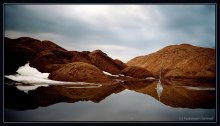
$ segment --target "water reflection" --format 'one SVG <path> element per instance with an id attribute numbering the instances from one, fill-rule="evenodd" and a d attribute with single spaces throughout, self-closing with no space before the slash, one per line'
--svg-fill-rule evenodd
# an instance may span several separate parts
<path id="1" fill-rule="evenodd" d="M 160 102 L 160 97 L 162 93 L 163 89 L 163 87 L 161 83 L 161 79 L 160 78 L 157 84 L 156 90 L 158 95 L 159 100 Z"/>
<path id="2" fill-rule="evenodd" d="M 5 107 L 16 110 L 22 110 L 35 109 L 39 107 L 43 107 L 62 102 L 73 103 L 80 101 L 91 101 L 95 103 L 99 103 L 100 102 L 110 95 L 119 93 L 126 89 L 135 91 L 135 92 L 151 96 L 162 103 L 168 106 L 174 107 L 187 108 L 215 108 L 215 90 L 194 90 L 186 88 L 183 86 L 179 86 L 176 82 L 170 81 L 163 81 L 163 86 L 157 81 L 129 81 L 121 83 L 109 85 L 104 85 L 100 87 L 91 88 L 75 87 L 59 85 L 51 85 L 47 87 L 39 87 L 35 90 L 28 90 L 28 94 L 22 91 L 17 89 L 14 85 L 5 85 Z M 163 93 L 163 95 L 160 94 Z"/>
<path id="3" fill-rule="evenodd" d="M 183 80 L 162 80 L 162 85 L 159 80 L 142 80 L 140 81 L 126 81 L 109 85 L 104 85 L 100 86 L 94 85 L 52 85 L 36 87 L 31 88 L 26 85 L 22 85 L 21 83 L 7 82 L 4 86 L 4 92 L 5 120 L 8 121 L 55 121 L 53 120 L 62 121 L 191 121 L 183 119 L 200 119 L 195 121 L 214 121 L 215 119 L 216 98 L 215 91 L 215 85 L 214 83 Z M 204 116 L 206 120 L 203 120 Z M 53 116 L 58 115 L 60 116 Z"/>
<path id="4" fill-rule="evenodd" d="M 113 94 L 100 102 L 96 103 L 89 101 L 81 101 L 74 103 L 66 103 L 64 102 L 55 104 L 45 107 L 39 107 L 38 109 L 22 111 L 16 111 L 9 109 L 5 109 L 5 116 L 8 121 L 215 121 L 215 109 L 201 109 L 179 108 L 174 108 L 163 104 L 154 98 L 148 95 L 146 95 L 129 90 L 125 90 L 117 94 Z M 195 117 L 198 120 L 194 120 Z"/>
<path id="5" fill-rule="evenodd" d="M 194 90 L 188 89 L 182 86 L 182 87 L 177 86 L 176 83 L 172 83 L 172 81 L 163 81 L 163 95 L 160 96 L 160 100 L 158 97 L 158 93 L 155 91 L 156 85 L 157 87 L 157 82 L 153 82 L 147 86 L 144 87 L 139 89 L 135 90 L 136 92 L 141 93 L 152 96 L 153 97 L 161 102 L 166 105 L 169 106 L 177 108 L 177 107 L 184 108 L 215 108 L 215 104 L 216 100 L 215 97 L 215 90 Z"/>

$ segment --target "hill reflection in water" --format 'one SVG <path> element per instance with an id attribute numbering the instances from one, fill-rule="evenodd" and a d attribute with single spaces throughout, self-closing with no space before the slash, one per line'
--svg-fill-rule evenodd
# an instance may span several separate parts
<path id="1" fill-rule="evenodd" d="M 32 90 L 27 93 L 19 90 L 13 85 L 5 85 L 5 112 L 6 120 L 10 121 L 21 120 L 26 121 L 30 118 L 29 120 L 48 121 L 62 120 L 69 121 L 79 120 L 84 121 L 100 121 L 111 120 L 115 121 L 118 120 L 122 121 L 129 120 L 156 121 L 170 120 L 179 121 L 180 114 L 190 112 L 193 116 L 193 112 L 197 112 L 196 118 L 200 113 L 200 116 L 212 116 L 214 122 L 215 116 L 216 100 L 215 90 L 195 90 L 184 87 L 185 86 L 194 86 L 200 83 L 201 87 L 208 87 L 212 89 L 214 88 L 214 84 L 188 81 L 170 81 L 162 80 L 163 90 L 159 99 L 156 89 L 157 83 L 159 81 L 148 81 L 130 81 L 109 85 L 102 85 L 101 87 L 93 88 L 76 88 L 66 85 L 51 85 L 47 87 L 39 87 L 35 90 Z M 69 113 L 65 116 L 58 119 L 58 117 L 54 118 L 48 116 L 44 118 L 38 115 L 40 110 L 50 110 L 54 110 L 48 113 Z M 155 118 L 153 115 L 158 113 L 160 111 L 172 115 L 172 119 L 160 118 L 155 115 Z M 118 118 L 114 117 L 115 113 L 123 117 Z M 77 117 L 77 113 L 83 114 L 81 118 Z M 147 112 L 151 111 L 152 117 L 151 118 Z M 47 114 L 40 113 L 45 117 Z M 111 117 L 107 119 L 107 114 Z M 27 118 L 19 119 L 24 116 Z M 202 113 L 206 115 L 201 115 Z"/>

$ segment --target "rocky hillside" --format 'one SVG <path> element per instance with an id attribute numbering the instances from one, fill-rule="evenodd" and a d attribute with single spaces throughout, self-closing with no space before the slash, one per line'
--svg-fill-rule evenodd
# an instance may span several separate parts
<path id="1" fill-rule="evenodd" d="M 181 44 L 179 45 L 174 45 L 168 46 L 154 53 L 144 56 L 140 56 L 133 59 L 127 62 L 128 67 L 129 66 L 136 66 L 144 68 L 149 71 L 153 73 L 154 76 L 158 76 L 160 75 L 160 71 L 162 68 L 162 75 L 163 77 L 172 78 L 193 78 L 197 79 L 201 78 L 206 79 L 214 79 L 215 77 L 215 70 L 216 72 L 215 63 L 215 49 L 200 47 L 194 46 L 187 44 Z"/>
<path id="2" fill-rule="evenodd" d="M 73 50 L 69 51 L 52 42 L 47 40 L 43 41 L 27 37 L 23 37 L 15 39 L 5 38 L 4 43 L 4 74 L 7 75 L 11 74 L 15 74 L 17 69 L 22 66 L 28 62 L 30 62 L 30 66 L 36 68 L 41 72 L 51 73 L 50 78 L 55 80 L 78 81 L 107 83 L 116 80 L 126 80 L 127 78 L 134 79 L 143 79 L 149 77 L 158 77 L 160 73 L 160 70 L 162 70 L 162 76 L 168 78 L 178 78 L 209 79 L 215 79 L 215 49 L 206 48 L 202 47 L 198 47 L 187 44 L 175 45 L 168 46 L 154 53 L 144 56 L 140 56 L 135 58 L 131 60 L 126 64 L 121 61 L 117 59 L 113 59 L 105 53 L 100 50 L 88 51 L 83 51 L 81 52 Z M 62 72 L 57 72 L 60 70 Z M 71 77 L 68 75 L 71 74 Z"/>
<path id="3" fill-rule="evenodd" d="M 63 64 L 68 63 L 72 61 L 72 56 L 71 52 L 66 51 L 50 50 L 45 50 L 37 54 L 36 58 L 34 60 L 30 61 L 30 66 L 37 68 L 39 71 L 44 72 L 51 72 L 51 67 L 52 69 L 51 65 L 58 64 Z"/>
<path id="4" fill-rule="evenodd" d="M 112 74 L 119 74 L 121 70 L 123 70 L 125 67 L 124 63 L 119 63 L 121 62 L 117 60 L 113 60 L 105 53 L 104 53 L 100 50 L 96 50 L 90 53 L 89 54 L 89 55 L 92 59 L 92 64 L 96 66 L 101 69 L 101 70 L 106 71 Z"/>
<path id="5" fill-rule="evenodd" d="M 135 66 L 129 66 L 127 67 L 121 71 L 121 75 L 122 74 L 126 76 L 134 77 L 135 78 L 144 79 L 148 77 L 152 77 L 154 75 L 150 74 L 152 73 L 143 68 Z"/>
<path id="6" fill-rule="evenodd" d="M 64 65 L 63 65 L 58 69 L 54 71 L 53 70 L 51 74 L 50 72 L 49 78 L 53 80 L 65 81 L 69 81 L 84 82 L 84 81 L 89 82 L 101 82 L 99 83 L 114 82 L 108 78 L 102 71 L 93 65 L 87 63 L 81 62 L 74 62 L 72 63 L 68 63 Z"/>
<path id="7" fill-rule="evenodd" d="M 42 41 L 42 42 L 36 39 L 31 38 L 27 37 L 21 37 L 16 39 L 12 39 L 5 37 L 4 40 L 4 56 L 5 74 L 8 74 L 15 73 L 18 67 L 23 65 L 28 62 L 26 61 L 31 61 L 35 59 L 38 53 L 45 50 L 53 50 L 66 51 L 66 50 L 59 46 L 49 41 Z"/>
<path id="8" fill-rule="evenodd" d="M 123 62 L 117 59 L 112 59 L 106 54 L 100 50 L 96 50 L 91 52 L 89 51 L 81 51 L 83 52 L 75 51 L 68 51 L 61 47 L 50 41 L 42 41 L 35 39 L 27 37 L 23 37 L 15 39 L 5 38 L 4 43 L 4 63 L 5 67 L 4 71 L 4 75 L 15 74 L 17 69 L 22 66 L 28 62 L 30 62 L 30 66 L 36 68 L 41 72 L 51 73 L 50 78 L 57 80 L 75 81 L 96 82 L 110 82 L 109 78 L 104 75 L 103 71 L 116 75 L 121 73 L 121 71 L 127 66 Z M 69 77 L 68 74 L 74 74 L 74 76 Z M 57 72 L 58 69 L 63 72 Z"/>

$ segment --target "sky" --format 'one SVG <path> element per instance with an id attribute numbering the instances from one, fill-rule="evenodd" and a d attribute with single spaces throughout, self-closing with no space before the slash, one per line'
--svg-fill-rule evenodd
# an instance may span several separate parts
<path id="1" fill-rule="evenodd" d="M 166 46 L 171 45 L 185 43 L 204 47 L 215 48 L 215 5 L 210 4 L 206 5 L 134 5 L 130 4 L 124 5 L 73 5 L 60 5 L 56 4 L 50 5 L 38 4 L 40 5 L 28 4 L 20 5 L 12 4 L 5 4 L 4 9 L 4 35 L 9 38 L 30 37 L 41 40 L 50 40 L 68 50 L 83 51 L 91 51 L 99 49 L 106 53 L 109 56 L 114 59 L 119 59 L 124 62 L 126 62 L 137 56 L 146 55 L 157 51 Z"/>

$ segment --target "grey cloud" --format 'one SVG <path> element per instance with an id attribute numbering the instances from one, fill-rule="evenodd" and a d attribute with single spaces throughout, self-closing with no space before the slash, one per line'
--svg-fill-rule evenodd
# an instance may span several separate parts
<path id="1" fill-rule="evenodd" d="M 51 22 L 45 18 L 39 17 L 41 16 L 34 12 L 32 12 L 32 11 L 22 7 L 23 6 L 11 5 L 6 5 L 5 8 L 5 29 L 8 30 L 12 30 L 26 32 L 36 33 L 39 32 L 50 32 L 54 31 L 52 29 Z"/>
<path id="2" fill-rule="evenodd" d="M 42 33 L 47 32 L 51 33 L 60 34 L 64 36 L 67 36 L 72 39 L 78 40 L 82 39 L 91 38 L 91 36 L 97 35 L 97 34 L 104 37 L 108 39 L 107 35 L 111 35 L 111 32 L 108 33 L 108 31 L 103 31 L 106 29 L 97 29 L 90 26 L 85 22 L 81 20 L 79 20 L 75 18 L 68 18 L 60 16 L 55 15 L 57 14 L 51 13 L 42 12 L 40 13 L 34 12 L 34 11 L 18 5 L 6 5 L 5 12 L 5 29 L 7 30 L 11 30 L 24 32 L 31 33 Z M 48 18 L 49 15 L 50 17 L 55 16 L 52 18 Z"/>
<path id="3" fill-rule="evenodd" d="M 67 15 L 64 9 L 58 6 L 34 6 L 35 10 L 31 7 L 19 5 L 5 5 L 5 30 L 27 33 L 31 33 L 35 38 L 36 34 L 47 33 L 62 36 L 59 40 L 63 40 L 61 46 L 71 49 L 69 45 L 74 45 L 75 49 L 80 48 L 80 50 L 84 50 L 93 49 L 91 45 L 105 44 L 123 46 L 135 49 L 140 52 L 130 52 L 130 59 L 141 53 L 144 55 L 153 49 L 155 50 L 171 44 L 177 44 L 185 42 L 199 46 L 211 47 L 215 46 L 215 5 L 140 5 L 138 11 L 133 14 L 127 13 L 120 13 L 120 8 L 122 7 L 112 8 L 105 13 L 108 15 L 102 15 L 94 17 L 86 17 L 86 21 L 80 18 L 81 15 Z M 91 24 L 90 20 L 96 21 Z M 112 54 L 116 54 L 119 52 L 112 52 Z M 118 11 L 113 10 L 115 9 L 119 9 Z"/>
<path id="4" fill-rule="evenodd" d="M 170 6 L 164 6 L 160 8 L 163 13 L 163 14 L 166 19 L 163 30 L 164 29 L 165 29 L 169 32 L 170 31 L 178 40 L 178 38 L 183 40 L 185 39 L 192 40 L 196 38 L 199 41 L 207 41 L 207 44 L 199 43 L 204 46 L 208 46 L 210 43 L 214 44 L 213 37 L 214 39 L 215 24 L 215 20 L 214 5 L 206 5 L 202 6 L 194 5 L 183 5 L 181 6 L 176 6 L 171 8 Z"/>

